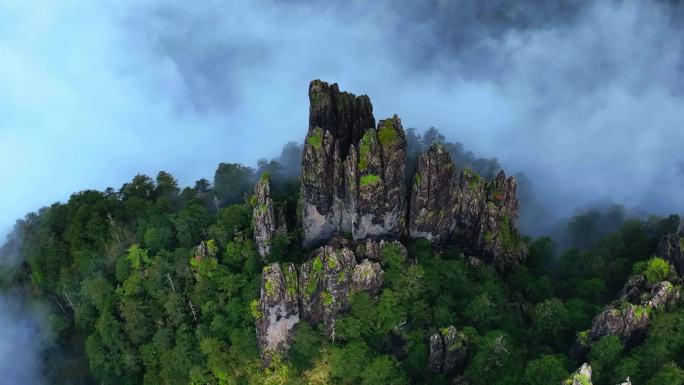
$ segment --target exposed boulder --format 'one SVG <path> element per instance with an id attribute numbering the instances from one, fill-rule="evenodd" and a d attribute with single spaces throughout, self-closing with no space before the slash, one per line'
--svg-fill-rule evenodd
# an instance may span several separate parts
<path id="1" fill-rule="evenodd" d="M 378 263 L 365 260 L 357 265 L 354 253 L 348 248 L 337 248 L 330 246 L 325 246 L 318 249 L 313 257 L 301 266 L 299 278 L 299 289 L 302 317 L 312 324 L 322 323 L 327 337 L 334 337 L 335 319 L 339 313 L 348 309 L 351 292 L 357 290 L 377 294 L 380 290 L 383 272 Z"/>
<path id="2" fill-rule="evenodd" d="M 269 365 L 274 355 L 284 355 L 290 347 L 296 326 L 300 319 L 297 283 L 297 269 L 293 264 L 287 263 L 282 265 L 275 263 L 264 267 L 261 288 L 256 325 L 257 339 L 263 363 Z"/>
<path id="3" fill-rule="evenodd" d="M 492 182 L 487 182 L 472 170 L 464 169 L 458 180 L 455 174 L 455 168 L 446 149 L 439 143 L 431 146 L 426 153 L 419 157 L 416 173 L 413 178 L 408 212 L 409 224 L 409 234 L 413 237 L 425 237 L 437 245 L 442 245 L 452 242 L 456 243 L 468 254 L 482 256 L 486 262 L 493 263 L 501 272 L 514 264 L 521 262 L 527 256 L 527 250 L 514 226 L 514 222 L 518 215 L 518 202 L 516 196 L 516 182 L 514 177 L 507 178 L 502 170 Z"/>
<path id="4" fill-rule="evenodd" d="M 571 375 L 571 377 L 564 381 L 561 385 L 592 385 L 592 369 L 590 365 L 585 362 L 576 372 Z"/>
<path id="5" fill-rule="evenodd" d="M 428 370 L 435 373 L 440 372 L 446 374 L 452 374 L 464 367 L 468 357 L 469 349 L 466 335 L 458 330 L 454 326 L 449 326 L 430 336 L 429 341 L 429 345 L 430 349 L 428 361 Z"/>
<path id="6" fill-rule="evenodd" d="M 629 279 L 621 291 L 621 297 L 593 319 L 591 328 L 588 334 L 588 342 L 596 341 L 604 336 L 612 335 L 627 339 L 636 333 L 645 330 L 649 324 L 654 310 L 674 304 L 679 298 L 679 290 L 670 281 L 663 281 L 648 286 L 645 279 L 641 276 L 636 276 Z"/>
<path id="7" fill-rule="evenodd" d="M 366 95 L 358 97 L 350 93 L 340 92 L 337 85 L 316 80 L 311 82 L 309 89 L 310 109 L 309 128 L 304 147 L 302 163 L 301 204 L 305 246 L 328 240 L 334 233 L 351 233 L 354 239 L 385 236 L 396 237 L 402 234 L 405 220 L 405 183 L 404 179 L 406 142 L 402 126 L 398 116 L 379 122 L 376 130 L 370 101 Z"/>

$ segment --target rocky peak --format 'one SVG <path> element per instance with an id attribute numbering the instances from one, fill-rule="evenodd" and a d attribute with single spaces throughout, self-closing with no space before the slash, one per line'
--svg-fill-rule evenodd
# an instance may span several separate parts
<path id="1" fill-rule="evenodd" d="M 329 132 L 338 143 L 341 159 L 346 158 L 350 145 L 358 143 L 366 130 L 375 126 L 375 121 L 372 111 L 372 105 L 368 96 L 364 95 L 359 96 L 346 92 L 340 92 L 337 83 L 329 84 L 320 80 L 313 80 L 309 86 L 309 99 L 310 103 L 309 122 L 309 133 L 318 129 Z"/>
<path id="2" fill-rule="evenodd" d="M 311 82 L 309 90 L 310 107 L 309 128 L 305 143 L 302 164 L 301 204 L 305 246 L 328 240 L 334 233 L 351 233 L 354 239 L 362 239 L 371 236 L 399 236 L 403 230 L 405 206 L 405 186 L 404 177 L 406 149 L 406 141 L 400 120 L 396 116 L 379 122 L 376 129 L 370 101 L 367 96 L 356 96 L 339 90 L 336 84 L 331 85 L 318 80 Z"/>
<path id="3" fill-rule="evenodd" d="M 425 237 L 438 246 L 453 242 L 459 245 L 466 253 L 481 256 L 488 262 L 492 263 L 500 270 L 506 270 L 510 265 L 521 262 L 526 256 L 527 250 L 513 225 L 518 215 L 518 207 L 515 177 L 507 178 L 502 170 L 492 182 L 487 182 L 472 170 L 464 169 L 457 180 L 455 167 L 448 153 L 441 144 L 434 144 L 423 154 L 419 156 L 416 173 L 413 178 L 408 214 L 409 220 L 409 234 L 414 237 Z"/>

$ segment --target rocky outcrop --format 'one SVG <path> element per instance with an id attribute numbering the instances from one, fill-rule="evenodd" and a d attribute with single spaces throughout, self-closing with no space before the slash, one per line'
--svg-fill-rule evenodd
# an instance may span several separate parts
<path id="1" fill-rule="evenodd" d="M 585 362 L 571 377 L 564 381 L 561 385 L 592 385 L 592 369 L 590 365 Z"/>
<path id="2" fill-rule="evenodd" d="M 358 245 L 356 249 L 356 254 L 373 261 L 382 261 L 382 252 L 385 248 L 390 247 L 395 249 L 404 256 L 405 260 L 408 254 L 406 249 L 401 242 L 395 241 L 367 239 L 364 243 Z"/>
<path id="3" fill-rule="evenodd" d="M 263 174 L 254 187 L 254 195 L 252 199 L 253 212 L 252 219 L 254 234 L 255 245 L 262 259 L 266 260 L 271 250 L 273 239 L 277 233 L 287 233 L 284 210 L 275 211 L 270 189 L 270 184 L 268 174 Z"/>
<path id="4" fill-rule="evenodd" d="M 516 196 L 516 182 L 514 177 L 507 178 L 502 170 L 492 182 L 487 182 L 471 170 L 465 168 L 457 180 L 455 168 L 446 149 L 440 144 L 434 144 L 427 152 L 419 157 L 417 169 L 412 182 L 408 214 L 409 220 L 408 229 L 411 237 L 425 237 L 440 246 L 454 241 L 468 254 L 482 256 L 486 262 L 492 263 L 500 270 L 505 270 L 512 265 L 521 262 L 527 256 L 527 249 L 513 225 L 518 215 L 518 202 Z"/>
<path id="5" fill-rule="evenodd" d="M 400 120 L 396 115 L 375 125 L 371 103 L 367 96 L 356 96 L 339 90 L 337 85 L 316 80 L 311 82 L 309 89 L 310 108 L 309 127 L 303 150 L 299 214 L 302 222 L 304 246 L 308 246 L 325 242 L 336 234 L 350 234 L 355 241 L 384 238 L 395 239 L 405 234 L 415 237 L 426 237 L 439 246 L 456 242 L 466 254 L 479 256 L 502 271 L 524 259 L 528 253 L 514 226 L 518 213 L 515 178 L 507 178 L 503 172 L 489 183 L 467 168 L 459 176 L 445 148 L 437 143 L 420 156 L 409 195 L 405 184 L 406 138 Z"/>
<path id="6" fill-rule="evenodd" d="M 398 237 L 403 232 L 405 219 L 405 183 L 404 179 L 406 142 L 400 120 L 397 116 L 380 122 L 376 129 L 370 101 L 367 96 L 356 96 L 339 90 L 337 85 L 316 80 L 311 83 L 309 89 L 310 109 L 309 128 L 305 143 L 302 162 L 301 199 L 304 244 L 309 245 L 328 240 L 334 233 L 351 233 L 354 239 L 385 236 Z"/>
<path id="7" fill-rule="evenodd" d="M 347 310 L 349 306 L 350 295 L 352 291 L 365 291 L 372 294 L 378 294 L 381 289 L 383 272 L 378 263 L 365 260 L 357 264 L 353 251 L 348 248 L 335 248 L 331 246 L 325 246 L 318 249 L 313 257 L 301 266 L 299 278 L 299 289 L 302 317 L 313 324 L 322 323 L 326 336 L 333 337 L 335 328 L 335 319 L 339 313 Z"/>
<path id="8" fill-rule="evenodd" d="M 678 230 L 676 233 L 665 235 L 660 241 L 657 248 L 657 255 L 669 262 L 674 266 L 679 275 L 684 275 L 684 223 L 680 223 Z"/>
<path id="9" fill-rule="evenodd" d="M 469 351 L 466 334 L 458 331 L 454 326 L 449 326 L 430 336 L 429 341 L 429 345 L 430 349 L 428 361 L 428 369 L 430 372 L 437 373 L 451 374 L 461 369 L 465 366 L 468 356 Z"/>
<path id="10" fill-rule="evenodd" d="M 336 317 L 350 307 L 350 295 L 354 292 L 363 291 L 375 296 L 381 292 L 383 271 L 379 263 L 363 258 L 358 264 L 354 252 L 339 239 L 334 239 L 332 244 L 317 249 L 309 260 L 298 268 L 293 263 L 283 264 L 273 263 L 265 267 L 262 276 L 261 292 L 256 320 L 257 339 L 263 363 L 269 365 L 274 355 L 284 356 L 291 343 L 296 324 L 302 319 L 312 324 L 322 324 L 327 337 L 334 339 Z"/>
<path id="11" fill-rule="evenodd" d="M 638 332 L 644 331 L 650 323 L 653 311 L 674 304 L 679 298 L 679 290 L 670 281 L 662 281 L 649 286 L 643 276 L 636 276 L 629 279 L 621 291 L 621 297 L 593 319 L 591 328 L 588 334 L 588 342 L 593 342 L 604 336 L 611 335 L 617 336 L 627 339 Z"/>
<path id="12" fill-rule="evenodd" d="M 257 339 L 263 363 L 269 365 L 274 355 L 284 355 L 290 346 L 295 330 L 295 325 L 299 322 L 300 318 L 297 284 L 297 270 L 293 264 L 282 264 L 274 263 L 263 268 L 262 280 L 259 304 L 259 310 L 256 320 Z"/>

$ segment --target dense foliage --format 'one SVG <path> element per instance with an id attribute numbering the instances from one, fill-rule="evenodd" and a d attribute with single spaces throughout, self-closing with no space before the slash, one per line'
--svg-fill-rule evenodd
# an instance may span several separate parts
<path id="1" fill-rule="evenodd" d="M 2 249 L 5 254 L 19 250 L 26 262 L 3 272 L 1 282 L 4 290 L 22 290 L 31 300 L 46 302 L 52 311 L 48 320 L 55 346 L 45 351 L 47 383 L 65 384 L 451 384 L 452 378 L 427 372 L 428 336 L 451 324 L 464 332 L 472 349 L 463 376 L 472 385 L 523 384 L 536 385 L 560 383 L 578 365 L 567 357 L 579 331 L 588 329 L 591 320 L 616 294 L 635 269 L 656 281 L 669 273 L 668 264 L 653 258 L 658 238 L 676 228 L 678 217 L 623 220 L 616 232 L 600 238 L 585 230 L 606 219 L 593 213 L 575 218 L 568 229 L 578 247 L 558 252 L 550 238 L 527 239 L 530 254 L 527 263 L 502 276 L 490 266 L 468 260 L 455 248 L 434 251 L 426 240 L 406 240 L 408 258 L 388 247 L 381 254 L 385 277 L 383 291 L 377 299 L 361 293 L 352 296 L 351 310 L 338 321 L 335 341 L 326 340 L 318 328 L 300 323 L 288 358 L 263 369 L 259 356 L 254 327 L 254 301 L 258 298 L 262 265 L 252 241 L 250 191 L 255 178 L 262 172 L 279 173 L 278 161 L 262 162 L 258 171 L 236 164 L 220 164 L 213 185 L 205 180 L 181 191 L 172 175 L 161 171 L 154 180 L 140 174 L 117 190 L 85 191 L 72 195 L 67 203 L 58 203 L 31 214 L 17 224 L 13 240 Z M 628 375 L 644 384 L 683 384 L 684 311 L 658 313 L 643 344 L 627 350 L 616 337 L 606 337 L 595 343 L 589 354 L 599 384 L 614 384 Z M 299 234 L 294 230 L 276 240 L 272 260 L 302 262 L 312 252 L 299 247 Z M 276 203 L 295 213 L 297 183 L 284 171 L 275 188 Z M 204 240 L 205 252 L 195 249 Z"/>

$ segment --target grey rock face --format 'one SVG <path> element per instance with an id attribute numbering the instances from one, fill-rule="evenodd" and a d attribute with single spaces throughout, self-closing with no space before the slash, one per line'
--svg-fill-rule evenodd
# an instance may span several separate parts
<path id="1" fill-rule="evenodd" d="M 593 319 L 591 328 L 588 335 L 590 341 L 595 341 L 604 336 L 611 335 L 627 338 L 637 331 L 645 330 L 648 326 L 652 317 L 652 311 L 675 303 L 679 298 L 679 290 L 666 280 L 649 286 L 641 276 L 631 277 L 622 290 L 620 299 L 612 304 Z"/>
<path id="2" fill-rule="evenodd" d="M 297 270 L 293 264 L 282 264 L 274 263 L 263 268 L 262 281 L 259 305 L 259 315 L 256 321 L 257 339 L 263 363 L 269 366 L 274 355 L 284 355 L 290 347 L 296 326 L 300 319 L 297 288 Z"/>
<path id="3" fill-rule="evenodd" d="M 442 337 L 440 333 L 435 333 L 429 337 L 429 346 L 430 350 L 428 362 L 428 369 L 430 372 L 437 373 L 441 372 L 443 366 L 444 360 L 444 345 Z"/>
<path id="4" fill-rule="evenodd" d="M 331 246 L 325 246 L 318 249 L 313 257 L 301 266 L 299 280 L 299 293 L 303 318 L 313 324 L 323 323 L 325 334 L 329 337 L 333 337 L 335 317 L 349 308 L 349 298 L 352 291 L 364 291 L 374 294 L 379 293 L 382 283 L 383 272 L 378 263 L 365 260 L 357 265 L 354 253 L 348 248 L 335 248 Z"/>
<path id="5" fill-rule="evenodd" d="M 280 226 L 277 226 L 272 197 L 271 198 L 270 185 L 268 177 L 265 173 L 256 184 L 254 190 L 254 202 L 252 222 L 254 231 L 254 238 L 257 249 L 262 259 L 266 260 L 271 250 L 273 238 L 277 231 L 286 233 L 284 216 L 284 212 L 279 212 Z"/>
<path id="6" fill-rule="evenodd" d="M 665 235 L 660 241 L 657 248 L 657 255 L 671 263 L 680 275 L 684 275 L 684 223 L 680 223 L 677 233 Z"/>
<path id="7" fill-rule="evenodd" d="M 449 326 L 430 336 L 429 342 L 430 350 L 428 362 L 428 370 L 435 373 L 440 372 L 446 374 L 452 374 L 464 367 L 468 357 L 469 350 L 466 335 L 460 332 L 453 326 Z"/>
<path id="8" fill-rule="evenodd" d="M 456 200 L 460 195 L 459 187 L 456 183 L 456 170 L 447 151 L 443 146 L 437 144 L 430 147 L 426 153 L 419 155 L 417 169 L 412 180 L 409 219 L 409 234 L 413 237 L 424 237 L 437 244 L 448 242 L 451 238 L 455 227 L 458 208 Z"/>
<path id="9" fill-rule="evenodd" d="M 345 243 L 338 239 L 335 246 L 329 245 L 319 248 L 309 260 L 298 268 L 292 263 L 281 264 L 275 263 L 266 266 L 263 271 L 260 297 L 256 321 L 257 339 L 264 365 L 270 365 L 274 355 L 284 356 L 291 344 L 296 325 L 302 318 L 312 324 L 322 323 L 327 338 L 334 338 L 336 317 L 349 309 L 350 294 L 359 291 L 366 292 L 374 296 L 380 293 L 383 281 L 383 271 L 379 263 L 364 259 L 358 264 L 354 254 L 350 248 L 341 245 Z"/>
<path id="10" fill-rule="evenodd" d="M 398 117 L 380 121 L 376 129 L 370 101 L 367 96 L 359 96 L 339 91 L 337 85 L 316 80 L 311 82 L 309 90 L 310 108 L 309 129 L 305 143 L 302 164 L 301 206 L 305 246 L 329 239 L 334 233 L 351 233 L 354 239 L 363 239 L 370 236 L 399 236 L 404 229 L 405 213 L 405 185 L 404 178 L 406 147 L 404 132 Z"/>
<path id="11" fill-rule="evenodd" d="M 502 272 L 512 265 L 521 262 L 527 256 L 527 249 L 514 227 L 514 223 L 518 215 L 518 202 L 516 196 L 516 178 L 506 178 L 504 171 L 500 172 L 492 182 L 488 183 L 477 174 L 467 169 L 463 170 L 458 180 L 455 174 L 455 168 L 447 152 L 441 144 L 435 144 L 424 154 L 419 157 L 416 173 L 413 178 L 408 213 L 409 220 L 408 229 L 411 237 L 424 237 L 439 245 L 454 241 L 468 254 L 482 256 L 486 262 L 492 263 Z"/>
<path id="12" fill-rule="evenodd" d="M 485 262 L 494 264 L 501 272 L 526 258 L 527 250 L 514 226 L 518 213 L 515 178 L 507 178 L 503 172 L 489 183 L 467 168 L 458 176 L 447 151 L 440 145 L 435 145 L 419 157 L 417 170 L 412 181 L 409 202 L 405 183 L 406 139 L 400 120 L 397 116 L 375 123 L 370 102 L 367 96 L 359 96 L 339 91 L 337 85 L 315 80 L 309 86 L 310 112 L 309 127 L 303 151 L 300 202 L 304 245 L 308 246 L 324 242 L 336 234 L 351 234 L 355 241 L 384 238 L 395 239 L 407 233 L 413 237 L 426 237 L 439 246 L 453 242 L 459 245 L 466 254 L 480 256 Z"/>
<path id="13" fill-rule="evenodd" d="M 407 257 L 407 251 L 401 242 L 397 241 L 390 241 L 381 239 L 379 240 L 371 239 L 367 239 L 364 243 L 357 246 L 357 255 L 361 256 L 374 261 L 380 261 L 382 258 L 381 254 L 383 249 L 386 247 L 391 247 L 395 248 L 405 257 Z"/>

